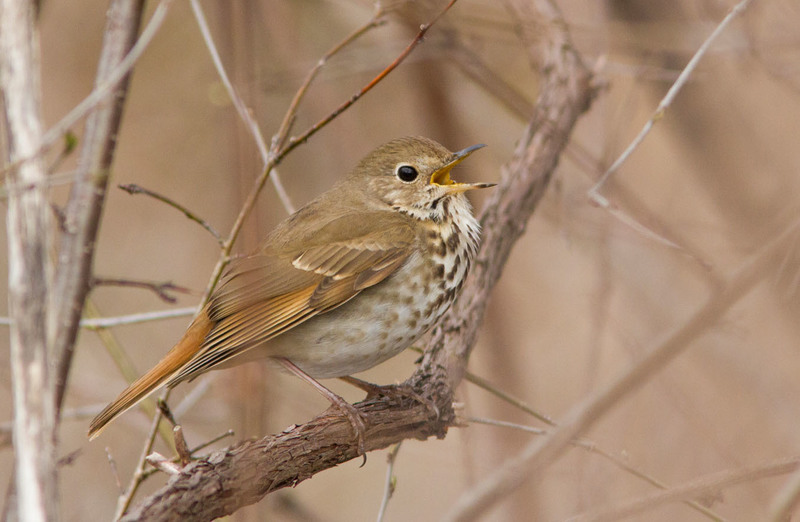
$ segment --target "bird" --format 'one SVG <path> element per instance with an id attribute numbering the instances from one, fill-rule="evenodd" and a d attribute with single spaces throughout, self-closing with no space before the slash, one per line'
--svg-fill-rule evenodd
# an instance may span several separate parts
<path id="1" fill-rule="evenodd" d="M 366 155 L 347 176 L 278 225 L 251 254 L 231 259 L 210 297 L 180 339 L 162 360 L 128 387 L 91 421 L 88 434 L 93 440 L 115 418 L 164 385 L 171 388 L 211 370 L 226 368 L 258 359 L 269 359 L 309 383 L 347 416 L 358 438 L 359 452 L 363 454 L 365 425 L 356 409 L 317 380 L 338 377 L 358 385 L 361 381 L 348 376 L 368 369 L 402 352 L 426 333 L 447 310 L 462 287 L 480 243 L 480 226 L 464 193 L 490 187 L 495 183 L 458 183 L 451 178 L 451 169 L 485 145 L 477 144 L 454 153 L 430 138 L 404 137 L 387 142 Z"/>

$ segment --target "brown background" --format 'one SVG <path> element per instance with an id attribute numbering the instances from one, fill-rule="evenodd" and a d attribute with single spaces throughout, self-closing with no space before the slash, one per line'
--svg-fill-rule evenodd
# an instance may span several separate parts
<path id="1" fill-rule="evenodd" d="M 577 46 L 606 87 L 581 123 L 553 184 L 513 254 L 494 296 L 469 369 L 556 419 L 635 361 L 660 337 L 689 318 L 711 290 L 798 215 L 800 110 L 800 9 L 795 1 L 756 2 L 717 42 L 667 114 L 604 191 L 629 216 L 682 247 L 673 249 L 636 231 L 587 201 L 587 188 L 633 139 L 679 72 L 734 2 L 713 0 L 592 2 L 560 1 Z M 673 486 L 707 473 L 755 465 L 799 452 L 800 366 L 798 311 L 799 255 L 788 252 L 761 283 L 678 359 L 612 411 L 587 436 L 605 450 Z M 489 146 L 458 169 L 458 178 L 496 182 L 529 115 L 523 105 L 535 102 L 537 76 L 502 1 L 460 0 L 406 63 L 350 110 L 292 154 L 278 169 L 296 206 L 326 189 L 372 147 L 400 135 L 427 135 L 455 150 L 481 141 Z M 173 2 L 164 26 L 137 65 L 119 139 L 113 182 L 137 183 L 187 205 L 223 233 L 228 230 L 261 165 L 253 142 L 236 114 L 213 67 L 187 2 Z M 321 54 L 370 17 L 373 4 L 365 0 L 304 1 L 202 2 L 227 70 L 268 138 L 274 133 L 296 88 Z M 96 257 L 97 276 L 174 282 L 201 293 L 217 257 L 216 243 L 207 233 L 169 207 L 143 196 L 131 197 L 114 187 L 108 199 Z M 397 488 L 387 520 L 438 520 L 463 491 L 508 459 L 533 435 L 504 428 L 475 425 L 450 431 L 445 441 L 405 442 L 396 463 Z M 326 407 L 326 402 L 304 383 L 257 364 L 207 376 L 209 389 L 181 419 L 192 446 L 233 427 L 237 438 L 263 435 L 306 420 Z M 124 482 L 130 477 L 150 421 L 137 410 L 122 417 L 95 442 L 86 441 L 87 416 L 63 422 L 59 454 L 80 453 L 60 474 L 64 520 L 107 520 L 113 512 L 118 490 L 104 448 L 108 447 Z M 51 126 L 90 91 L 108 2 L 93 0 L 46 0 L 41 13 L 45 121 Z M 585 510 L 651 493 L 654 489 L 590 453 L 574 448 L 533 485 L 508 496 L 486 520 L 562 520 Z M 375 452 L 362 469 L 350 462 L 241 511 L 239 520 L 374 520 L 382 498 L 386 453 Z M 295 129 L 305 129 L 355 92 L 398 54 L 431 11 L 407 8 L 328 63 L 301 109 Z M 96 335 L 85 330 L 80 337 L 66 409 L 103 405 L 122 389 L 125 383 Z M 189 322 L 184 318 L 113 329 L 141 372 L 159 359 Z M 715 511 L 732 520 L 762 520 L 784 476 L 733 487 L 711 500 Z M 170 308 L 146 290 L 100 288 L 90 296 L 105 317 Z M 533 419 L 466 383 L 459 389 L 464 415 L 538 425 Z M 269 186 L 237 247 L 246 252 L 286 214 Z M 413 372 L 414 353 L 407 352 L 361 376 L 380 384 L 401 381 Z M 649 512 L 639 520 L 701 520 L 698 514 L 679 504 Z M 5 364 L 0 369 L 0 414 L 11 419 L 10 373 Z M 71 159 L 55 174 L 54 201 L 65 200 Z M 0 451 L 0 487 L 5 488 L 12 454 L 7 446 Z M 351 401 L 361 395 L 336 381 L 329 384 Z M 176 406 L 194 384 L 180 387 L 171 403 Z M 497 95 L 501 87 L 516 90 L 522 100 Z M 165 479 L 157 475 L 144 485 L 152 493 Z M 181 296 L 178 307 L 197 304 L 196 296 Z"/>

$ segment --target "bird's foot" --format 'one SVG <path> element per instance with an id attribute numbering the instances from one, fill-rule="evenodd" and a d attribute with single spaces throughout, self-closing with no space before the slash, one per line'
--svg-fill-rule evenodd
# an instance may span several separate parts
<path id="1" fill-rule="evenodd" d="M 338 395 L 333 394 L 327 397 L 332 404 L 332 408 L 338 409 L 349 421 L 354 431 L 357 441 L 358 455 L 362 455 L 364 459 L 362 466 L 366 463 L 365 438 L 366 428 L 365 419 L 362 413 L 354 406 L 346 401 Z"/>
<path id="2" fill-rule="evenodd" d="M 432 400 L 421 395 L 409 385 L 405 383 L 394 385 L 378 385 L 350 376 L 340 377 L 341 380 L 359 388 L 367 393 L 367 399 L 376 398 L 382 396 L 393 398 L 408 398 L 425 405 L 428 410 L 438 419 L 440 418 L 440 412 L 438 408 Z"/>

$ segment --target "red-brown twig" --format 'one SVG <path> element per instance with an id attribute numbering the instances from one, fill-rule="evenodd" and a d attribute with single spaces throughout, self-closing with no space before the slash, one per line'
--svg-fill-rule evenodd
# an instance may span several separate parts
<path id="1" fill-rule="evenodd" d="M 281 151 L 294 123 L 297 111 L 311 84 L 321 70 L 332 57 L 372 29 L 384 24 L 384 12 L 381 3 L 377 1 L 375 10 L 371 18 L 323 55 L 309 72 L 292 100 L 277 133 L 273 139 L 273 151 Z"/>
<path id="2" fill-rule="evenodd" d="M 296 147 L 305 142 L 309 138 L 351 106 L 364 95 L 371 90 L 389 74 L 398 67 L 423 40 L 425 35 L 432 26 L 455 4 L 457 0 L 451 0 L 431 21 L 426 24 L 421 25 L 419 30 L 415 37 L 401 53 L 383 70 L 349 99 L 343 103 L 327 116 L 313 125 L 303 133 L 298 136 L 290 138 L 287 145 L 278 154 L 279 159 L 283 157 Z"/>

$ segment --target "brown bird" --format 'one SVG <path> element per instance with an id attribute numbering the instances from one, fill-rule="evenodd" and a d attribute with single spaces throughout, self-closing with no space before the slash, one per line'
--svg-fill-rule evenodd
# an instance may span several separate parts
<path id="1" fill-rule="evenodd" d="M 370 368 L 400 353 L 428 331 L 448 308 L 462 286 L 479 243 L 479 227 L 464 192 L 494 185 L 489 183 L 457 183 L 449 177 L 452 168 L 483 145 L 476 145 L 454 153 L 426 137 L 405 137 L 388 142 L 371 152 L 340 182 L 278 225 L 254 253 L 231 261 L 208 302 L 179 341 L 157 365 L 128 387 L 91 422 L 89 436 L 93 439 L 111 421 L 164 384 L 171 387 L 212 370 L 270 357 L 308 382 L 346 414 L 355 430 L 363 454 L 363 421 L 354 407 L 319 383 L 316 379 L 348 376 Z"/>

